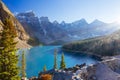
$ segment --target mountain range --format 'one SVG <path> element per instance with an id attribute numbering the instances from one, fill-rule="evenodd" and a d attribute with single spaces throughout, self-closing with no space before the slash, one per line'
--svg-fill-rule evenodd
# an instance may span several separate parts
<path id="1" fill-rule="evenodd" d="M 25 12 L 19 13 L 15 15 L 16 17 L 23 26 L 23 27 L 29 36 L 33 39 L 35 40 L 33 41 L 40 43 L 38 42 L 42 42 L 42 43 L 47 45 L 56 44 L 54 45 L 62 44 L 74 41 L 81 40 L 89 38 L 98 37 L 96 36 L 101 36 L 105 35 L 110 34 L 119 29 L 120 29 L 120 24 L 114 23 L 105 23 L 99 20 L 97 20 L 97 19 L 90 23 L 87 22 L 84 18 L 77 21 L 71 22 L 72 23 L 67 23 L 64 21 L 63 21 L 60 23 L 57 21 L 56 20 L 52 22 L 47 18 L 49 17 L 45 17 L 43 16 L 39 18 L 40 17 L 37 17 L 33 11 L 29 11 Z"/>
<path id="2" fill-rule="evenodd" d="M 18 37 L 16 39 L 18 42 L 18 46 L 25 47 L 25 46 L 28 47 L 31 45 L 34 46 L 39 45 L 41 43 L 47 45 L 62 45 L 62 44 L 71 42 L 85 39 L 92 38 L 100 36 L 102 36 L 110 34 L 120 29 L 120 24 L 116 23 L 106 23 L 99 20 L 97 20 L 97 19 L 90 23 L 87 22 L 84 18 L 70 23 L 65 23 L 67 22 L 63 21 L 60 23 L 57 21 L 56 20 L 52 22 L 46 17 L 43 16 L 39 18 L 40 17 L 37 17 L 33 11 L 24 12 L 13 15 L 11 12 L 1 0 L 0 3 L 0 31 L 4 30 L 2 26 L 4 25 L 3 22 L 5 19 L 9 17 L 13 23 L 16 28 L 17 33 Z"/>

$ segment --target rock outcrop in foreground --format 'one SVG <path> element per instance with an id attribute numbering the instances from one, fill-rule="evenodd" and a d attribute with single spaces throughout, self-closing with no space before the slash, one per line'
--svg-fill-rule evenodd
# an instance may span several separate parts
<path id="1" fill-rule="evenodd" d="M 44 72 L 39 73 L 39 74 L 38 78 L 32 78 L 29 80 L 40 80 L 41 75 L 48 74 L 52 75 L 53 76 L 53 80 L 120 80 L 120 55 L 118 56 L 110 57 L 106 59 L 105 59 L 102 61 L 95 64 L 93 64 L 88 66 L 84 64 L 78 65 L 75 66 L 71 68 L 67 68 L 63 70 L 51 70 Z"/>
<path id="2" fill-rule="evenodd" d="M 105 60 L 92 66 L 89 66 L 87 69 L 87 78 L 83 80 L 120 80 L 120 58 L 119 60 L 120 56 L 119 55 L 119 59 L 118 57 L 113 57 L 110 59 Z"/>

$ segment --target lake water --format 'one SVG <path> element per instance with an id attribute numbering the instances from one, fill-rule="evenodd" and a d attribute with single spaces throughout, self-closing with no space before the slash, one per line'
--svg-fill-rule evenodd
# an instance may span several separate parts
<path id="1" fill-rule="evenodd" d="M 43 66 L 45 65 L 47 66 L 47 70 L 51 69 L 53 68 L 54 60 L 54 51 L 55 49 L 59 49 L 62 47 L 60 46 L 37 46 L 39 47 L 35 47 L 28 50 L 25 50 L 26 54 L 26 64 L 27 68 L 26 66 L 27 77 L 29 78 L 33 76 L 38 76 L 38 73 L 43 70 Z M 90 57 L 91 56 L 86 55 L 82 55 L 73 53 L 69 53 L 63 52 L 65 56 L 65 60 L 67 68 L 68 67 L 73 67 L 74 65 L 79 64 L 85 63 L 89 65 L 89 64 L 93 64 L 97 62 L 97 60 Z M 57 59 L 58 66 L 59 68 L 61 57 L 62 51 L 60 50 L 58 50 Z M 18 52 L 20 53 L 23 51 L 21 50 Z M 19 64 L 20 66 L 20 63 Z"/>

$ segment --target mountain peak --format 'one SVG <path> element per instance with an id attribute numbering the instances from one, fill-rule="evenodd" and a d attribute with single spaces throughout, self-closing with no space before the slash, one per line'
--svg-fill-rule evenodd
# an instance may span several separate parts
<path id="1" fill-rule="evenodd" d="M 89 23 L 85 20 L 87 19 L 81 18 L 83 19 L 80 19 L 81 24 L 82 22 L 87 24 Z"/>
<path id="2" fill-rule="evenodd" d="M 29 10 L 24 13 L 34 13 L 34 11 L 33 10 Z"/>
<path id="3" fill-rule="evenodd" d="M 59 24 L 58 21 L 54 20 L 56 21 L 53 21 L 53 24 Z"/>
<path id="4" fill-rule="evenodd" d="M 101 21 L 97 19 L 96 19 L 92 22 L 103 22 Z"/>
<path id="5" fill-rule="evenodd" d="M 89 24 L 94 25 L 98 24 L 96 25 L 100 24 L 99 25 L 105 24 L 105 23 L 97 19 L 94 20 L 94 21 Z"/>
<path id="6" fill-rule="evenodd" d="M 40 21 L 43 22 L 49 22 L 49 21 L 48 17 L 46 17 L 42 16 L 41 18 L 40 16 Z"/>
<path id="7" fill-rule="evenodd" d="M 72 23 L 72 24 L 77 25 L 87 25 L 88 24 L 86 20 L 83 18 L 79 20 Z"/>
<path id="8" fill-rule="evenodd" d="M 82 19 L 78 20 L 80 21 L 87 22 L 83 17 Z"/>
<path id="9" fill-rule="evenodd" d="M 97 19 L 96 19 L 92 22 L 100 22 L 105 23 L 101 21 Z"/>
<path id="10" fill-rule="evenodd" d="M 64 26 L 66 24 L 65 21 L 62 21 L 60 24 Z"/>
<path id="11" fill-rule="evenodd" d="M 16 17 L 17 16 L 22 16 L 31 17 L 35 17 L 35 13 L 34 12 L 30 10 L 31 11 L 27 11 L 22 13 L 17 13 Z"/>

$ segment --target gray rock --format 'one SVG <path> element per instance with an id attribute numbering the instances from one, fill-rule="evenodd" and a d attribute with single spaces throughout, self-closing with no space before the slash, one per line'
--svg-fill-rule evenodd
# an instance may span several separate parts
<path id="1" fill-rule="evenodd" d="M 119 70 L 120 72 L 120 66 L 119 68 L 120 64 L 120 60 L 118 59 L 112 59 L 104 61 L 103 61 L 99 63 L 89 67 L 88 68 L 87 72 L 88 71 L 87 75 L 88 73 L 87 78 L 87 80 L 94 80 L 93 78 L 95 78 L 95 80 L 115 80 L 119 80 L 120 79 L 120 75 Z"/>

